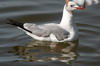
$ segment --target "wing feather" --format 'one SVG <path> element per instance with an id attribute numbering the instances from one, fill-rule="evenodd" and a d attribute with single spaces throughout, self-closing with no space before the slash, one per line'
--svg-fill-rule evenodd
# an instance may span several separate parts
<path id="1" fill-rule="evenodd" d="M 32 33 L 32 34 L 36 35 L 40 37 L 49 37 L 51 35 L 49 34 L 54 34 L 58 40 L 62 40 L 68 37 L 69 33 L 69 32 L 66 31 L 58 26 L 54 25 L 38 25 L 29 23 L 25 23 L 27 24 L 24 24 L 24 28 L 31 31 Z"/>

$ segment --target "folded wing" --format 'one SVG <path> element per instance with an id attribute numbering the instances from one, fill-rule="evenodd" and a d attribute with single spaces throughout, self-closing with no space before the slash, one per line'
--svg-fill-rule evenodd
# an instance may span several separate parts
<path id="1" fill-rule="evenodd" d="M 51 35 L 49 34 L 54 34 L 58 40 L 62 40 L 66 38 L 68 38 L 69 32 L 66 31 L 58 26 L 54 25 L 50 24 L 52 25 L 38 25 L 30 23 L 26 23 L 25 25 L 24 23 L 24 28 L 32 32 L 32 34 L 36 35 L 40 37 L 49 37 Z"/>

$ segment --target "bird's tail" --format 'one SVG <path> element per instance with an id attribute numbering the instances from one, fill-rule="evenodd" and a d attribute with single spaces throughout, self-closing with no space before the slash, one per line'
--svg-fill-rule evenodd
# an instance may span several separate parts
<path id="1" fill-rule="evenodd" d="M 19 27 L 25 30 L 26 31 L 30 32 L 31 34 L 32 32 L 24 28 L 24 23 L 18 22 L 14 20 L 8 18 L 7 20 L 10 21 L 6 23 L 14 26 Z"/>
<path id="2" fill-rule="evenodd" d="M 22 28 L 24 28 L 23 25 L 25 23 L 18 22 L 14 20 L 10 19 L 7 19 L 9 22 L 6 23 L 12 25 Z"/>

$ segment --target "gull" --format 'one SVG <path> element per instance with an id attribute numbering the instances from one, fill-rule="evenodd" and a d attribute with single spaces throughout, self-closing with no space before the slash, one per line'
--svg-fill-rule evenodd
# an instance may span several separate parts
<path id="1" fill-rule="evenodd" d="M 73 41 L 78 39 L 78 34 L 79 36 L 78 31 L 76 24 L 74 23 L 73 16 L 73 11 L 76 10 L 84 10 L 85 8 L 85 4 L 86 6 L 85 0 L 82 6 L 78 6 L 76 2 L 67 0 L 65 0 L 65 4 L 64 6 L 62 18 L 60 23 L 59 24 L 55 23 L 50 23 L 39 25 L 37 25 L 33 23 L 26 23 L 18 22 L 14 20 L 10 19 L 8 19 L 9 22 L 7 23 L 15 26 L 16 26 L 22 30 L 28 35 L 35 39 L 35 40 L 46 41 L 58 42 L 62 42 Z"/>
<path id="2" fill-rule="evenodd" d="M 84 2 L 85 1 L 87 4 L 89 6 L 93 4 L 98 4 L 100 0 L 73 0 L 75 2 L 80 5 L 82 5 Z"/>

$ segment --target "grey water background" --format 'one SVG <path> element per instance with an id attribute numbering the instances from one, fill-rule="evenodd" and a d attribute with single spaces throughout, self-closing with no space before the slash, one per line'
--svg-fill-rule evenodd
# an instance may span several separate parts
<path id="1" fill-rule="evenodd" d="M 0 0 L 0 66 L 68 66 L 66 65 L 75 66 L 100 66 L 100 26 L 100 4 L 94 5 L 87 7 L 87 9 L 82 11 L 74 11 L 74 20 L 78 27 L 80 35 L 79 40 L 80 41 L 73 42 L 69 42 L 65 44 L 61 43 L 42 42 L 37 41 L 28 36 L 22 31 L 13 26 L 4 23 L 8 22 L 7 21 L 7 18 L 10 18 L 20 22 L 26 23 L 24 22 L 30 22 L 38 24 L 51 23 L 59 23 L 61 19 L 62 15 L 62 12 L 65 0 Z M 61 62 L 60 60 L 66 60 L 66 63 Z M 53 61 L 56 60 L 58 61 Z M 54 59 L 51 59 L 52 58 Z"/>

